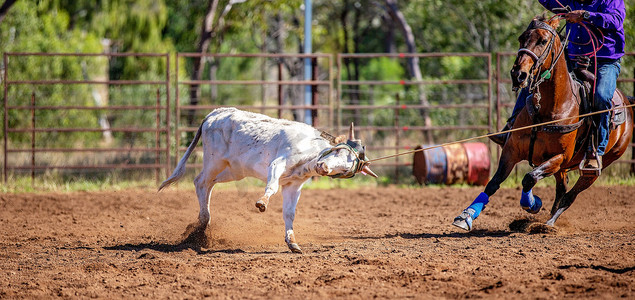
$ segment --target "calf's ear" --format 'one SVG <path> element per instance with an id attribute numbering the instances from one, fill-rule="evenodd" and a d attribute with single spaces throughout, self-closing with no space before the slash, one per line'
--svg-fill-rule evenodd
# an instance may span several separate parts
<path id="1" fill-rule="evenodd" d="M 335 145 L 336 144 L 345 143 L 347 139 L 346 135 L 339 135 L 341 136 L 337 136 L 334 140 Z"/>

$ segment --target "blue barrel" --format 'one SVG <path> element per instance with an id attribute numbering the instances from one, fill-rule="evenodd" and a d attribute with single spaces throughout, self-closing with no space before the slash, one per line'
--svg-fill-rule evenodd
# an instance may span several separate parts
<path id="1" fill-rule="evenodd" d="M 447 163 L 446 154 L 442 147 L 438 147 L 422 151 L 415 152 L 413 160 L 413 174 L 420 185 L 421 184 L 441 184 L 445 183 L 447 175 Z M 430 146 L 417 146 L 415 150 L 426 148 Z"/>

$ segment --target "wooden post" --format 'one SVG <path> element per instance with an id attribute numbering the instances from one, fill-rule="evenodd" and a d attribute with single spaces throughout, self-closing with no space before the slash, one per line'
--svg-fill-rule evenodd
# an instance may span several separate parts
<path id="1" fill-rule="evenodd" d="M 35 115 L 35 92 L 32 92 L 31 99 L 31 129 L 32 127 L 31 136 L 31 180 L 32 186 L 34 185 L 35 169 L 35 125 L 36 127 L 35 120 L 36 122 Z"/>
<path id="2" fill-rule="evenodd" d="M 314 82 L 311 87 L 312 97 L 312 106 L 317 106 L 319 101 L 318 98 L 318 85 L 314 83 L 318 80 L 318 75 L 317 58 L 312 58 L 312 79 L 310 79 Z M 318 117 L 318 112 L 317 108 L 313 108 L 311 111 L 312 119 L 313 123 L 312 125 L 317 128 L 319 126 Z"/>
<path id="3" fill-rule="evenodd" d="M 283 102 L 283 88 L 280 83 L 279 85 L 278 83 L 278 108 L 277 117 L 280 118 L 281 118 L 281 109 Z M 278 63 L 278 81 L 282 81 L 282 74 L 283 68 L 282 63 L 280 60 Z"/>
<path id="4" fill-rule="evenodd" d="M 160 181 L 160 169 L 159 165 L 160 161 L 159 159 L 160 155 L 160 149 L 159 151 L 160 143 L 160 131 L 161 127 L 160 116 L 161 109 L 160 104 L 160 90 L 161 89 L 157 88 L 156 95 L 156 119 L 155 142 L 155 162 L 156 166 L 155 173 L 156 182 L 159 183 Z"/>
<path id="5" fill-rule="evenodd" d="M 400 138 L 399 117 L 399 110 L 400 100 L 399 93 L 397 93 L 395 97 L 396 101 L 396 107 L 394 110 L 394 125 L 396 129 L 396 133 L 395 138 L 396 138 L 395 145 L 396 147 L 395 154 L 399 154 L 400 150 Z M 396 166 L 395 167 L 395 183 L 399 184 L 399 156 L 396 156 L 395 159 Z"/>
<path id="6" fill-rule="evenodd" d="M 634 144 L 631 148 L 631 160 L 635 161 L 635 136 L 634 134 L 632 137 L 631 143 L 633 143 Z M 635 162 L 631 162 L 630 169 L 630 173 L 631 175 L 635 175 Z M 633 83 L 633 93 L 635 93 L 635 80 Z M 633 74 L 635 74 L 635 67 L 633 70 Z"/>

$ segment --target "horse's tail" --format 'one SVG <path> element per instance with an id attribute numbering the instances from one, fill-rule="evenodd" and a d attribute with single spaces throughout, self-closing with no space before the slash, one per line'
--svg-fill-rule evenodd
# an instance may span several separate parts
<path id="1" fill-rule="evenodd" d="M 165 187 L 174 183 L 181 179 L 185 172 L 185 166 L 188 159 L 194 149 L 197 145 L 199 140 L 202 133 L 202 127 L 205 121 L 199 127 L 197 132 L 194 138 L 191 142 L 188 148 L 170 177 L 163 182 L 158 189 L 159 192 Z"/>

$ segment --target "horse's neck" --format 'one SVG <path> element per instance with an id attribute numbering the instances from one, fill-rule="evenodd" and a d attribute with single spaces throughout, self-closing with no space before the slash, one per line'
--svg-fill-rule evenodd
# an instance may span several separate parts
<path id="1" fill-rule="evenodd" d="M 568 72 L 567 66 L 564 57 L 562 57 L 552 71 L 552 77 L 541 85 L 540 84 L 539 90 L 541 94 L 540 107 L 540 115 L 547 118 L 554 117 L 561 117 L 564 115 L 578 114 L 578 105 L 574 98 L 576 94 L 573 90 L 574 84 Z"/>

